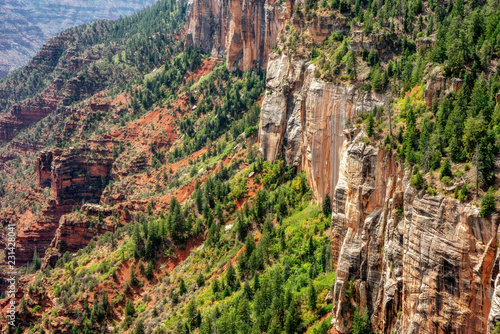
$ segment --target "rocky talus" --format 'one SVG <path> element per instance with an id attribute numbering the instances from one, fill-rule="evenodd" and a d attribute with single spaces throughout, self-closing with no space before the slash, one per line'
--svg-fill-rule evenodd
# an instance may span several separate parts
<path id="1" fill-rule="evenodd" d="M 317 199 L 322 200 L 327 193 L 332 197 L 338 178 L 340 159 L 340 151 L 344 138 L 344 129 L 349 120 L 363 111 L 371 111 L 376 107 L 383 107 L 389 99 L 386 95 L 372 92 L 365 92 L 354 87 L 337 85 L 319 80 L 314 78 L 315 66 L 310 64 L 303 60 L 292 60 L 287 56 L 272 53 L 269 58 L 267 69 L 267 91 L 264 98 L 261 111 L 261 120 L 259 133 L 260 141 L 260 150 L 266 160 L 271 161 L 282 158 L 289 164 L 296 165 L 301 170 L 305 170 L 314 194 Z"/>
<path id="2" fill-rule="evenodd" d="M 355 136 L 351 133 L 346 137 L 341 150 L 339 176 L 333 199 L 332 232 L 333 259 L 336 269 L 336 279 L 333 288 L 333 328 L 341 333 L 347 333 L 352 325 L 351 320 L 356 308 L 363 312 L 368 312 L 374 333 L 486 333 L 500 316 L 500 287 L 498 273 L 498 228 L 499 218 L 496 214 L 486 219 L 481 218 L 477 207 L 462 203 L 449 197 L 428 195 L 423 191 L 418 191 L 409 185 L 410 171 L 404 172 L 391 153 L 364 143 L 364 132 Z"/>

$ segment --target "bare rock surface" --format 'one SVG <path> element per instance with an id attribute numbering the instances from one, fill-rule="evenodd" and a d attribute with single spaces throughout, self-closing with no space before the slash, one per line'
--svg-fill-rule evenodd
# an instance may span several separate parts
<path id="1" fill-rule="evenodd" d="M 319 80 L 314 78 L 315 66 L 310 64 L 303 60 L 293 60 L 285 55 L 270 54 L 267 69 L 267 91 L 262 104 L 260 131 L 259 129 L 260 150 L 266 160 L 271 161 L 282 158 L 289 164 L 296 165 L 301 170 L 305 170 L 314 194 L 317 199 L 322 200 L 327 193 L 332 197 L 334 188 L 338 180 L 340 150 L 344 137 L 345 125 L 348 119 L 353 117 L 363 111 L 371 111 L 375 107 L 382 107 L 388 99 L 386 95 L 372 92 L 364 92 L 354 87 L 337 85 Z"/>
<path id="2" fill-rule="evenodd" d="M 338 182 L 333 199 L 332 230 L 333 259 L 336 269 L 336 279 L 333 289 L 333 326 L 340 334 L 350 331 L 352 315 L 358 305 L 362 312 L 368 312 L 374 332 L 383 333 L 486 333 L 500 317 L 498 278 L 498 215 L 487 219 L 481 218 L 477 207 L 443 196 L 430 196 L 409 186 L 409 173 L 405 174 L 392 155 L 370 145 L 365 145 L 362 131 L 355 139 L 343 142 Z M 356 297 L 347 298 L 350 286 L 354 286 Z"/>

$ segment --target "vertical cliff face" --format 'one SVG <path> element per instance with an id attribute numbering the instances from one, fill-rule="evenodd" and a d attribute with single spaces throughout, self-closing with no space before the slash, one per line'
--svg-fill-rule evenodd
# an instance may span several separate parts
<path id="1" fill-rule="evenodd" d="M 77 149 L 72 148 L 68 150 L 54 149 L 55 150 L 41 152 L 37 159 L 36 168 L 37 183 L 39 187 L 50 187 L 53 199 L 49 200 L 40 217 L 27 228 L 20 232 L 17 238 L 16 260 L 21 265 L 25 265 L 32 259 L 35 248 L 39 254 L 43 255 L 58 234 L 60 241 L 54 245 L 60 247 L 61 251 L 73 251 L 77 248 L 73 244 L 82 245 L 94 231 L 87 231 L 88 236 L 78 231 L 82 226 L 69 219 L 61 219 L 72 210 L 73 206 L 80 206 L 84 202 L 99 202 L 106 181 L 109 177 L 114 160 L 111 157 L 111 152 L 106 150 Z M 80 244 L 70 240 L 68 231 L 74 231 L 76 240 L 83 240 Z M 104 226 L 101 230 L 105 230 Z"/>
<path id="2" fill-rule="evenodd" d="M 480 217 L 478 208 L 447 197 L 428 195 L 409 186 L 409 174 L 405 175 L 391 154 L 363 143 L 363 132 L 353 140 L 347 140 L 342 147 L 339 179 L 333 200 L 332 231 L 332 242 L 334 262 L 336 266 L 336 279 L 333 289 L 333 326 L 339 332 L 346 333 L 352 324 L 351 319 L 357 305 L 370 315 L 373 331 L 381 333 L 390 333 L 395 330 L 404 333 L 446 333 L 452 331 L 458 333 L 485 333 L 488 328 L 488 318 L 498 272 L 498 215 L 485 220 Z M 491 323 L 499 317 L 497 297 L 490 318 Z"/>
<path id="3" fill-rule="evenodd" d="M 314 78 L 315 66 L 309 64 L 303 60 L 292 60 L 284 55 L 271 54 L 267 65 L 267 91 L 261 108 L 260 141 L 260 150 L 266 160 L 273 161 L 279 158 L 284 158 L 287 163 L 295 165 L 301 170 L 305 170 L 314 194 L 317 199 L 322 200 L 327 193 L 333 198 L 333 191 L 338 179 L 340 150 L 344 137 L 343 133 L 346 121 L 364 111 L 370 111 L 374 108 L 383 106 L 387 101 L 387 95 L 370 92 L 364 92 L 354 87 L 336 85 L 318 80 Z"/>
<path id="4" fill-rule="evenodd" d="M 193 44 L 205 52 L 215 57 L 226 58 L 229 70 L 239 69 L 243 71 L 253 68 L 265 68 L 267 57 L 271 48 L 275 43 L 280 32 L 285 23 L 290 17 L 293 10 L 293 1 L 286 1 L 282 3 L 274 0 L 259 0 L 255 1 L 245 0 L 241 1 L 235 0 L 193 0 L 188 16 L 189 24 L 189 29 L 187 37 L 188 42 Z"/>
<path id="5" fill-rule="evenodd" d="M 99 150 L 92 150 L 87 148 L 79 149 L 71 148 L 65 151 L 58 149 L 41 153 L 37 160 L 37 182 L 39 187 L 50 186 L 52 195 L 58 205 L 71 205 L 80 204 L 84 201 L 91 202 L 98 202 L 110 173 L 114 161 L 111 157 L 111 152 L 105 149 Z"/>

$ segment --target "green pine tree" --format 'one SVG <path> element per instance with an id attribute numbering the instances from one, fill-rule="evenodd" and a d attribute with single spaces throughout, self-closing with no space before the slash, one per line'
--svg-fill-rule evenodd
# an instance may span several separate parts
<path id="1" fill-rule="evenodd" d="M 329 194 L 327 193 L 324 198 L 322 206 L 322 210 L 324 215 L 328 217 L 331 212 L 331 202 Z"/>

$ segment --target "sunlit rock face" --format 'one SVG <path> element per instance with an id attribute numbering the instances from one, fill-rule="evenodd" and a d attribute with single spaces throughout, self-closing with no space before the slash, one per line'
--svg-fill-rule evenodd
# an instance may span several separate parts
<path id="1" fill-rule="evenodd" d="M 339 178 L 333 199 L 332 232 L 333 261 L 336 267 L 336 280 L 333 287 L 333 328 L 344 334 L 350 329 L 355 308 L 359 304 L 361 311 L 369 313 L 373 331 L 380 333 L 486 333 L 499 317 L 498 297 L 494 282 L 498 279 L 498 215 L 487 219 L 481 218 L 477 207 L 443 196 L 431 196 L 409 186 L 410 172 L 405 173 L 392 154 L 364 143 L 362 132 L 352 140 L 345 139 L 341 151 Z M 355 298 L 347 294 L 351 279 L 354 285 Z"/>
<path id="2" fill-rule="evenodd" d="M 362 111 L 371 111 L 376 107 L 382 107 L 387 101 L 387 95 L 361 91 L 353 87 L 336 85 L 318 80 L 314 78 L 315 66 L 309 64 L 303 60 L 292 60 L 284 55 L 271 54 L 269 60 L 267 68 L 267 91 L 263 101 L 261 112 L 260 137 L 260 150 L 266 160 L 271 161 L 282 158 L 289 164 L 295 165 L 306 172 L 307 176 L 315 197 L 321 201 L 327 193 L 333 198 L 334 187 L 338 181 L 340 161 L 340 151 L 344 138 L 343 132 L 347 122 Z"/>
<path id="3" fill-rule="evenodd" d="M 293 2 L 289 1 L 282 2 L 271 0 L 262 1 L 236 0 L 195 0 L 189 5 L 188 18 L 188 43 L 191 43 L 212 56 L 226 59 L 228 68 L 232 71 L 237 69 L 245 71 L 251 68 L 264 69 L 266 65 L 269 52 L 276 41 L 286 21 L 291 17 Z"/>

